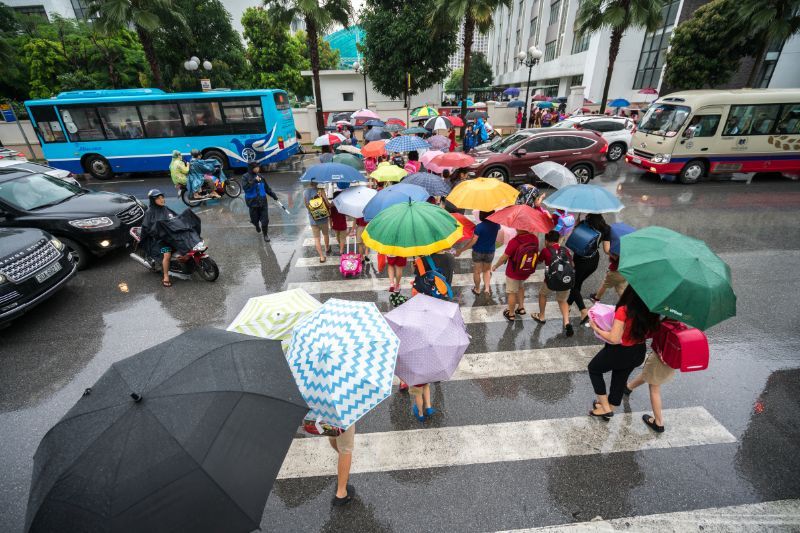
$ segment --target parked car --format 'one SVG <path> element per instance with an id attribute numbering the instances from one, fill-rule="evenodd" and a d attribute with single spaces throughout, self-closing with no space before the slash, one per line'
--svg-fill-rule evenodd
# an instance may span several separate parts
<path id="1" fill-rule="evenodd" d="M 0 161 L 0 169 L 9 169 L 26 171 L 32 173 L 40 173 L 55 177 L 69 182 L 77 186 L 81 186 L 73 173 L 69 171 L 52 167 L 38 163 L 23 161 L 5 159 Z"/>
<path id="2" fill-rule="evenodd" d="M 487 145 L 482 145 L 470 152 L 477 160 L 468 170 L 479 176 L 492 177 L 507 182 L 527 181 L 531 166 L 542 161 L 554 161 L 571 169 L 581 183 L 587 183 L 596 175 L 605 171 L 608 144 L 599 133 L 592 131 L 581 131 L 568 129 L 544 128 L 521 130 Z"/>
<path id="3" fill-rule="evenodd" d="M 0 324 L 6 323 L 22 314 L 49 297 L 62 287 L 75 274 L 77 267 L 63 242 L 43 231 L 31 228 L 0 228 Z"/>
<path id="4" fill-rule="evenodd" d="M 45 174 L 5 169 L 0 169 L 0 227 L 34 227 L 48 232 L 60 239 L 72 253 L 79 269 L 85 268 L 93 257 L 102 255 L 112 250 L 125 247 L 131 243 L 130 228 L 141 224 L 145 208 L 134 196 L 115 193 L 91 191 Z"/>
<path id="5" fill-rule="evenodd" d="M 632 136 L 636 129 L 635 123 L 630 118 L 614 116 L 572 116 L 553 126 L 558 128 L 583 129 L 597 131 L 606 139 L 609 144 L 607 159 L 612 162 L 620 159 L 632 145 Z"/>
<path id="6" fill-rule="evenodd" d="M 28 161 L 26 157 L 22 152 L 5 147 L 0 146 L 0 160 Z"/>

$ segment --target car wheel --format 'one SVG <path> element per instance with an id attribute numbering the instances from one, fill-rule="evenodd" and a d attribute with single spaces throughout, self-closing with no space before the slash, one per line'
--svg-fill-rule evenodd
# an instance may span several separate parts
<path id="1" fill-rule="evenodd" d="M 679 177 L 680 182 L 686 184 L 693 184 L 698 182 L 706 173 L 706 168 L 704 162 L 700 160 L 692 160 L 685 165 L 680 172 Z"/>
<path id="2" fill-rule="evenodd" d="M 592 166 L 585 164 L 577 164 L 570 169 L 576 177 L 579 183 L 584 184 L 588 183 L 593 177 L 594 172 Z"/>
<path id="3" fill-rule="evenodd" d="M 608 149 L 607 155 L 607 159 L 612 162 L 619 160 L 624 154 L 626 150 L 624 143 L 618 143 L 613 143 Z"/>
<path id="4" fill-rule="evenodd" d="M 217 150 L 212 149 L 204 152 L 203 155 L 204 159 L 213 159 L 219 162 L 223 170 L 228 170 L 229 167 L 228 163 L 228 159 L 225 154 Z"/>
<path id="5" fill-rule="evenodd" d="M 102 156 L 94 154 L 86 157 L 83 162 L 84 170 L 98 180 L 107 180 L 113 178 L 113 171 L 111 166 L 107 159 Z"/>
<path id="6" fill-rule="evenodd" d="M 508 175 L 505 169 L 498 167 L 492 167 L 485 172 L 485 177 L 490 178 L 494 178 L 504 182 L 508 182 Z"/>
<path id="7" fill-rule="evenodd" d="M 77 266 L 77 270 L 85 270 L 91 262 L 92 256 L 84 246 L 70 239 L 59 237 L 59 238 L 71 254 Z"/>

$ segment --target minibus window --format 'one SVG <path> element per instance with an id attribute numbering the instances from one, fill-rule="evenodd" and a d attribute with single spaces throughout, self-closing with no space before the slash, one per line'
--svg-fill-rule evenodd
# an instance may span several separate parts
<path id="1" fill-rule="evenodd" d="M 685 121 L 691 111 L 689 107 L 669 104 L 659 104 L 649 108 L 646 114 L 642 119 L 638 129 L 643 132 L 653 134 L 670 137 L 675 136 Z"/>
<path id="2" fill-rule="evenodd" d="M 780 118 L 776 129 L 776 133 L 781 134 L 796 134 L 800 133 L 800 104 L 784 104 L 781 109 Z"/>
<path id="3" fill-rule="evenodd" d="M 781 105 L 777 104 L 771 104 L 767 105 L 732 105 L 725 128 L 722 135 L 766 135 L 771 133 L 775 125 Z"/>
<path id="4" fill-rule="evenodd" d="M 719 123 L 720 123 L 721 115 L 696 115 L 691 120 L 687 130 L 690 128 L 694 128 L 693 132 L 693 137 L 713 137 L 717 131 Z"/>

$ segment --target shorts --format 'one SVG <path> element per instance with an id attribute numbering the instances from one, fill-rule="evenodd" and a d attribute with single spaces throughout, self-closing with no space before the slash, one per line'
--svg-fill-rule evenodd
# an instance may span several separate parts
<path id="1" fill-rule="evenodd" d="M 473 263 L 491 263 L 494 257 L 494 252 L 485 253 L 483 252 L 478 252 L 474 250 L 472 252 L 472 259 Z"/>
<path id="2" fill-rule="evenodd" d="M 311 226 L 312 230 L 319 227 L 324 226 L 327 228 L 329 227 L 330 217 L 325 217 L 321 219 L 317 220 L 312 219 L 309 215 L 309 225 Z"/>
<path id="3" fill-rule="evenodd" d="M 523 289 L 526 280 L 518 280 L 510 278 L 506 274 L 506 280 L 505 284 L 507 293 L 515 293 Z"/>
<path id="4" fill-rule="evenodd" d="M 660 385 L 671 380 L 674 375 L 675 370 L 665 364 L 653 350 L 649 351 L 643 367 L 642 376 L 645 382 L 651 385 Z"/>
<path id="5" fill-rule="evenodd" d="M 546 298 L 551 294 L 556 294 L 556 302 L 566 302 L 569 296 L 570 290 L 568 289 L 559 291 L 555 291 L 547 287 L 546 283 L 542 283 L 540 287 L 539 294 L 540 297 L 544 296 Z"/>
<path id="6" fill-rule="evenodd" d="M 622 294 L 627 286 L 627 280 L 617 271 L 608 270 L 604 278 L 602 286 L 604 289 L 608 289 L 612 288 L 616 291 L 618 295 Z"/>
<path id="7" fill-rule="evenodd" d="M 311 227 L 314 238 L 319 238 L 322 230 L 327 231 L 328 227 L 328 217 L 312 224 Z"/>
<path id="8" fill-rule="evenodd" d="M 353 424 L 343 433 L 337 437 L 329 437 L 329 442 L 333 448 L 335 442 L 336 448 L 339 453 L 350 454 L 353 452 L 354 446 L 355 428 L 355 424 Z"/>
<path id="9" fill-rule="evenodd" d="M 348 232 L 346 229 L 344 230 L 334 230 L 337 240 L 340 239 L 345 240 L 347 236 Z"/>
<path id="10" fill-rule="evenodd" d="M 416 384 L 418 385 L 409 386 L 409 390 L 408 388 L 409 395 L 415 397 L 422 396 L 426 384 Z"/>
<path id="11" fill-rule="evenodd" d="M 391 256 L 387 256 L 387 264 L 392 266 L 403 267 L 407 266 L 407 258 L 403 257 Z"/>
<path id="12" fill-rule="evenodd" d="M 160 253 L 163 254 L 170 253 L 173 251 L 171 247 L 167 246 L 164 246 L 160 248 Z"/>

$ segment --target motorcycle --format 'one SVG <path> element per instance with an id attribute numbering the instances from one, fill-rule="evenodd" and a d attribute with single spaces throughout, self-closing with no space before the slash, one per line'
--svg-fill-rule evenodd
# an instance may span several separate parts
<path id="1" fill-rule="evenodd" d="M 196 271 L 205 281 L 214 282 L 219 276 L 219 269 L 215 261 L 206 253 L 207 248 L 202 240 L 188 252 L 182 255 L 173 254 L 170 261 L 170 276 L 186 280 L 190 279 Z M 155 272 L 160 273 L 162 269 L 161 261 L 148 256 L 139 245 L 142 238 L 141 227 L 131 227 L 130 234 L 134 240 L 134 247 L 130 257 L 138 263 Z"/>
<path id="2" fill-rule="evenodd" d="M 213 189 L 204 184 L 200 192 L 202 196 L 199 198 L 194 198 L 188 191 L 186 185 L 175 185 L 181 199 L 188 207 L 195 207 L 208 200 L 213 199 L 210 195 L 213 192 L 220 196 L 225 195 L 235 198 L 241 195 L 242 189 L 241 183 L 235 177 L 227 177 L 223 174 L 221 164 L 215 161 L 213 174 L 214 180 L 214 185 Z"/>

